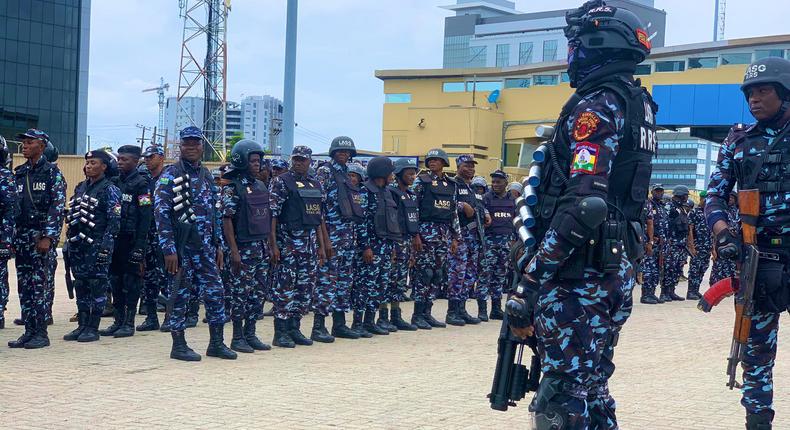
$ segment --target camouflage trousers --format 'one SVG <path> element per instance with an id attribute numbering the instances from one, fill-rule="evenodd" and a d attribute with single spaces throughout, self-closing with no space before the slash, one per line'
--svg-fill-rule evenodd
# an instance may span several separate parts
<path id="1" fill-rule="evenodd" d="M 444 240 L 438 241 L 422 241 L 423 248 L 421 252 L 417 252 L 415 257 L 414 278 L 412 282 L 412 297 L 415 302 L 423 303 L 435 300 L 438 294 L 446 282 L 447 277 L 444 273 L 445 264 L 447 259 L 449 249 L 448 242 Z"/>
<path id="2" fill-rule="evenodd" d="M 501 299 L 503 293 L 509 289 L 510 278 L 507 276 L 511 269 L 511 263 L 509 258 L 511 237 L 509 236 L 488 234 L 485 239 L 485 245 L 486 249 L 481 266 L 481 274 L 476 293 L 475 295 L 478 300 L 487 300 L 489 297 L 493 299 Z"/>
<path id="3" fill-rule="evenodd" d="M 317 257 L 313 248 L 307 252 L 301 252 L 286 244 L 285 244 L 279 247 L 281 256 L 271 297 L 274 308 L 274 316 L 279 319 L 286 319 L 294 317 L 300 317 L 306 314 L 310 306 L 310 302 L 316 283 L 318 268 Z"/>
<path id="4" fill-rule="evenodd" d="M 736 265 L 734 260 L 721 258 L 716 258 L 713 262 L 713 266 L 709 280 L 711 285 L 715 284 L 717 282 L 722 279 L 734 276 L 735 272 Z"/>
<path id="5" fill-rule="evenodd" d="M 109 275 L 110 263 L 102 264 L 97 264 L 98 247 L 81 242 L 69 245 L 69 257 L 71 264 L 71 271 L 75 279 L 74 284 L 75 295 L 77 307 L 80 312 L 84 312 L 94 315 L 101 315 L 107 302 L 107 292 L 110 286 Z"/>
<path id="6" fill-rule="evenodd" d="M 464 300 L 468 299 L 474 290 L 474 286 L 478 276 L 478 271 L 480 264 L 480 250 L 482 245 L 476 233 L 467 229 L 464 231 L 463 240 L 458 242 L 457 252 L 453 255 L 449 255 L 449 277 L 448 281 L 449 285 L 447 296 L 448 300 Z"/>
<path id="7" fill-rule="evenodd" d="M 664 288 L 674 289 L 677 285 L 682 274 L 682 270 L 688 255 L 685 249 L 687 243 L 683 242 L 681 243 L 667 243 L 663 251 L 664 259 L 663 267 L 664 269 L 663 277 L 661 281 L 662 290 Z"/>
<path id="8" fill-rule="evenodd" d="M 145 270 L 143 278 L 143 290 L 141 294 L 141 300 L 148 309 L 156 309 L 157 300 L 160 292 L 168 293 L 167 284 L 167 278 L 164 266 L 164 262 L 160 253 L 149 249 L 146 254 L 145 263 Z"/>
<path id="9" fill-rule="evenodd" d="M 703 277 L 707 271 L 710 264 L 711 250 L 710 248 L 696 247 L 697 254 L 691 258 L 688 279 L 688 288 L 689 292 L 699 292 Z"/>
<path id="10" fill-rule="evenodd" d="M 216 260 L 216 249 L 206 246 L 200 249 L 191 249 L 187 247 L 180 259 L 180 268 L 183 273 L 180 280 L 178 275 L 167 274 L 170 289 L 172 308 L 169 321 L 173 331 L 183 331 L 185 327 L 185 320 L 193 288 L 197 291 L 206 308 L 206 317 L 210 325 L 220 325 L 226 323 L 226 312 L 224 300 L 224 290 Z"/>
<path id="11" fill-rule="evenodd" d="M 390 240 L 376 238 L 371 241 L 371 248 L 373 252 L 373 261 L 369 264 L 362 261 L 359 264 L 359 277 L 355 280 L 360 286 L 356 298 L 357 302 L 354 307 L 355 310 L 360 310 L 373 311 L 377 310 L 380 304 L 386 302 L 386 296 L 387 288 L 390 283 L 390 275 L 392 270 L 393 250 L 394 242 Z"/>
<path id="12" fill-rule="evenodd" d="M 268 283 L 269 269 L 268 247 L 265 241 L 258 241 L 247 243 L 239 243 L 238 247 L 241 260 L 241 267 L 238 273 L 229 272 L 230 306 L 230 316 L 233 321 L 244 320 L 254 321 L 263 316 L 263 308 L 266 287 Z M 230 266 L 226 262 L 226 267 Z"/>
<path id="13" fill-rule="evenodd" d="M 556 395 L 552 401 L 561 404 L 569 413 L 568 429 L 616 429 L 615 403 L 608 390 L 608 381 L 614 372 L 613 356 L 619 332 L 632 312 L 632 290 L 635 284 L 633 266 L 623 257 L 618 274 L 602 274 L 591 269 L 585 271 L 585 280 L 550 280 L 541 286 L 535 316 L 535 327 L 544 375 L 563 380 L 568 389 Z"/>
<path id="14" fill-rule="evenodd" d="M 773 369 L 777 352 L 777 341 L 780 313 L 776 313 L 755 311 L 751 319 L 751 331 L 748 339 L 742 364 L 743 371 L 742 404 L 748 413 L 756 414 L 760 413 L 774 415 L 772 407 L 773 399 Z"/>
<path id="15" fill-rule="evenodd" d="M 393 259 L 389 282 L 384 301 L 387 303 L 406 301 L 406 292 L 409 287 L 408 283 L 409 279 L 409 267 L 411 258 L 413 254 L 411 246 L 411 240 L 406 240 L 394 243 L 393 248 Z"/>
<path id="16" fill-rule="evenodd" d="M 9 297 L 9 279 L 8 264 L 8 260 L 0 260 L 0 318 L 2 318 L 2 314 L 6 309 Z"/>
<path id="17" fill-rule="evenodd" d="M 353 273 L 353 261 L 356 251 L 353 240 L 342 240 L 331 238 L 335 255 L 319 268 L 316 286 L 313 292 L 311 304 L 312 311 L 317 314 L 326 316 L 333 311 L 347 312 L 351 310 L 351 291 L 354 280 Z"/>
<path id="18" fill-rule="evenodd" d="M 36 249 L 36 231 L 24 228 L 20 228 L 17 232 L 14 242 L 14 247 L 16 251 L 15 264 L 17 272 L 17 285 L 21 308 L 21 312 L 26 324 L 39 320 L 43 322 L 47 315 L 48 307 L 48 291 L 50 287 L 50 280 L 54 277 L 52 260 L 55 256 L 54 244 L 47 253 L 39 253 Z"/>
<path id="19" fill-rule="evenodd" d="M 658 264 L 661 253 L 658 246 L 654 246 L 652 255 L 646 255 L 641 266 L 643 276 L 642 291 L 642 295 L 654 295 L 660 280 L 660 269 Z"/>
<path id="20" fill-rule="evenodd" d="M 57 270 L 58 262 L 57 254 L 56 252 L 51 255 L 50 262 L 50 266 L 49 273 L 53 274 L 48 279 L 48 284 L 47 288 L 45 292 L 46 314 L 46 319 L 48 320 L 52 318 L 52 307 L 54 302 L 55 288 L 55 275 Z"/>

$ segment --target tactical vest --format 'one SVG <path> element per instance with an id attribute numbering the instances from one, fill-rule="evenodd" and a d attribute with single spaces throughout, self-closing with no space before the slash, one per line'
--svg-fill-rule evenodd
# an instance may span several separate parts
<path id="1" fill-rule="evenodd" d="M 135 170 L 123 179 L 119 176 L 112 180 L 117 185 L 121 192 L 121 220 L 119 234 L 133 234 L 136 232 L 140 214 L 138 198 L 138 194 L 147 189 L 148 184 L 145 178 Z"/>
<path id="2" fill-rule="evenodd" d="M 347 172 L 338 171 L 332 165 L 328 166 L 331 170 L 334 179 L 337 185 L 337 193 L 338 206 L 340 210 L 341 218 L 345 221 L 361 222 L 364 218 L 364 213 L 359 200 L 359 186 L 353 186 Z"/>
<path id="3" fill-rule="evenodd" d="M 213 233 L 212 242 L 217 246 L 222 243 L 220 237 L 221 231 L 216 227 L 219 208 L 205 208 L 209 218 L 207 221 L 211 226 Z M 198 166 L 198 184 L 204 183 L 210 189 L 214 190 L 215 186 L 213 177 L 206 167 L 202 166 Z M 203 247 L 202 238 L 199 237 L 196 226 L 192 225 L 190 229 L 189 236 L 185 243 L 192 247 Z M 174 168 L 173 177 L 176 178 L 189 174 L 184 166 L 184 161 L 180 160 L 171 166 Z M 199 190 L 192 187 L 192 183 L 196 179 L 192 176 L 189 181 L 189 193 L 191 194 L 193 201 L 198 198 Z M 173 219 L 174 223 L 179 221 Z M 219 193 L 214 192 L 215 195 Z"/>
<path id="4" fill-rule="evenodd" d="M 459 211 L 459 222 L 461 227 L 465 227 L 474 222 L 481 222 L 481 216 L 484 212 L 482 200 L 479 199 L 472 188 L 464 182 L 463 179 L 457 178 L 456 182 L 457 184 L 457 200 L 468 204 L 475 210 L 475 214 L 471 217 L 467 217 L 463 211 Z"/>
<path id="5" fill-rule="evenodd" d="M 383 239 L 398 240 L 402 239 L 401 223 L 399 217 L 399 208 L 398 201 L 395 199 L 396 195 L 392 192 L 390 187 L 379 188 L 372 180 L 365 181 L 365 186 L 376 199 L 376 212 L 374 215 L 374 228 L 377 236 Z"/>
<path id="6" fill-rule="evenodd" d="M 490 191 L 485 194 L 483 198 L 492 220 L 491 224 L 486 229 L 486 233 L 496 235 L 512 235 L 514 232 L 513 219 L 515 215 L 515 199 L 511 197 L 510 193 L 506 193 L 504 197 L 499 197 Z"/>
<path id="7" fill-rule="evenodd" d="M 689 220 L 687 212 L 685 211 L 683 207 L 673 201 L 670 203 L 669 224 L 669 233 L 674 240 L 679 240 L 687 238 L 689 229 Z"/>
<path id="8" fill-rule="evenodd" d="M 18 227 L 24 227 L 36 229 L 42 229 L 46 222 L 49 209 L 52 204 L 50 192 L 54 184 L 51 183 L 52 170 L 54 166 L 44 159 L 39 166 L 22 165 L 15 169 L 15 180 L 17 187 L 17 191 L 21 202 L 20 207 L 20 211 L 17 223 Z"/>
<path id="9" fill-rule="evenodd" d="M 418 176 L 422 183 L 423 189 L 423 197 L 420 203 L 420 207 L 419 211 L 420 221 L 433 222 L 443 224 L 450 224 L 452 220 L 452 216 L 456 209 L 456 182 L 446 176 L 441 180 L 433 180 L 431 176 L 427 174 L 423 174 Z"/>
<path id="10" fill-rule="evenodd" d="M 241 182 L 239 178 L 234 178 L 233 183 L 236 194 L 239 199 L 239 203 L 234 228 L 237 243 L 246 243 L 267 240 L 271 231 L 270 198 L 268 190 L 262 181 L 256 179 L 252 186 L 244 186 Z"/>
<path id="11" fill-rule="evenodd" d="M 402 191 L 396 186 L 391 186 L 391 190 L 399 201 L 400 222 L 401 230 L 405 235 L 411 236 L 419 233 L 419 208 L 417 202 L 416 195 L 408 191 Z"/>
<path id="12" fill-rule="evenodd" d="M 320 185 L 313 179 L 309 178 L 302 180 L 298 180 L 294 177 L 293 173 L 289 171 L 280 176 L 289 191 L 288 199 L 284 202 L 281 214 L 278 218 L 279 222 L 285 229 L 293 231 L 313 229 L 321 224 L 322 216 L 321 210 L 322 196 Z"/>
<path id="13" fill-rule="evenodd" d="M 85 208 L 89 214 L 85 218 L 90 220 L 95 225 L 90 225 L 80 222 L 74 225 L 76 233 L 82 233 L 91 238 L 96 242 L 100 240 L 103 236 L 107 227 L 108 222 L 107 215 L 109 208 L 107 198 L 106 189 L 113 184 L 111 180 L 105 176 L 99 181 L 93 184 L 86 180 L 80 183 L 75 190 L 75 196 L 79 198 L 85 195 L 98 201 L 92 208 Z"/>

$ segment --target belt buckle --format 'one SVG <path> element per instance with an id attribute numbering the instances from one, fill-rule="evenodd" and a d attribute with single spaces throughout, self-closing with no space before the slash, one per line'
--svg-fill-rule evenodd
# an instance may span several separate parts
<path id="1" fill-rule="evenodd" d="M 781 259 L 780 258 L 779 254 L 775 253 L 765 252 L 759 252 L 759 258 L 769 260 L 775 261 L 779 261 Z"/>

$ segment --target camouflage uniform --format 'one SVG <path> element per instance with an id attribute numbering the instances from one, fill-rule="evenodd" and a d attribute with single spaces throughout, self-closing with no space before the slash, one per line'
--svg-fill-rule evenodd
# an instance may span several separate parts
<path id="1" fill-rule="evenodd" d="M 493 201 L 506 200 L 511 202 L 515 199 L 507 192 L 501 196 L 496 195 L 492 190 L 484 196 L 486 211 L 492 215 L 492 224 L 486 229 L 485 242 L 485 252 L 481 267 L 481 275 L 476 294 L 478 300 L 492 300 L 492 314 L 496 314 L 503 293 L 508 292 L 510 280 L 509 273 L 512 268 L 512 264 L 509 256 L 511 244 L 515 238 L 511 221 L 515 213 L 511 212 L 509 218 L 499 220 L 497 216 L 503 217 L 508 211 L 502 211 L 495 213 L 495 209 L 492 205 Z M 514 204 L 510 211 L 514 211 Z"/>
<path id="2" fill-rule="evenodd" d="M 360 286 L 357 298 L 358 302 L 354 309 L 362 309 L 366 312 L 375 313 L 381 304 L 386 301 L 386 294 L 391 276 L 393 251 L 396 241 L 392 239 L 383 237 L 375 229 L 375 219 L 378 209 L 378 201 L 375 194 L 367 183 L 361 194 L 361 205 L 365 214 L 365 221 L 356 225 L 357 237 L 357 246 L 361 253 L 370 248 L 373 254 L 373 259 L 371 263 L 360 262 L 359 277 L 356 281 Z M 392 193 L 386 185 L 382 193 Z"/>
<path id="3" fill-rule="evenodd" d="M 482 195 L 476 194 L 473 189 L 460 178 L 455 178 L 458 185 L 458 211 L 462 240 L 458 241 L 457 252 L 448 257 L 449 273 L 447 299 L 452 300 L 458 300 L 464 302 L 474 293 L 474 285 L 477 280 L 481 262 L 481 252 L 483 245 L 479 227 L 479 223 L 484 221 L 485 211 L 482 202 Z M 476 216 L 468 220 L 463 213 L 463 207 L 461 203 L 466 194 L 472 196 L 464 201 L 478 203 L 470 205 L 476 210 Z"/>
<path id="4" fill-rule="evenodd" d="M 168 293 L 167 283 L 167 279 L 162 251 L 159 245 L 159 241 L 155 219 L 152 217 L 147 238 L 148 244 L 145 260 L 145 270 L 143 278 L 143 291 L 141 295 L 141 300 L 147 312 L 147 321 L 156 321 L 151 325 L 152 329 L 158 329 L 157 303 L 160 292 Z M 149 185 L 148 189 L 151 196 L 155 196 L 156 186 L 161 176 L 161 172 L 158 176 L 149 178 Z"/>
<path id="5" fill-rule="evenodd" d="M 660 279 L 661 268 L 659 266 L 659 260 L 662 254 L 663 243 L 666 237 L 667 223 L 668 219 L 666 209 L 663 203 L 659 200 L 651 198 L 648 202 L 648 218 L 653 220 L 654 241 L 658 242 L 653 244 L 653 248 L 652 255 L 646 255 L 642 266 L 643 276 L 642 295 L 645 296 L 649 295 L 654 296 Z"/>
<path id="6" fill-rule="evenodd" d="M 686 248 L 688 243 L 688 222 L 686 212 L 687 205 L 673 199 L 666 205 L 666 212 L 668 215 L 668 222 L 669 228 L 667 228 L 663 243 L 664 265 L 663 263 L 664 272 L 661 281 L 661 297 L 664 301 L 679 300 L 683 299 L 675 294 L 675 289 L 678 283 L 683 267 L 688 256 Z"/>
<path id="7" fill-rule="evenodd" d="M 703 278 L 709 267 L 712 248 L 712 239 L 711 232 L 707 225 L 705 218 L 704 211 L 701 207 L 695 207 L 691 212 L 689 216 L 689 221 L 693 227 L 694 243 L 696 255 L 691 258 L 688 280 L 688 287 L 689 293 L 699 293 L 700 286 Z M 694 297 L 686 297 L 691 299 Z"/>
<path id="8" fill-rule="evenodd" d="M 16 225 L 15 224 L 19 209 L 19 204 L 16 186 L 12 172 L 3 167 L 0 167 L 0 249 L 8 252 L 8 257 L 12 256 L 11 252 Z M 0 328 L 4 327 L 4 312 L 8 303 L 9 293 L 8 268 L 8 260 L 5 256 L 0 259 Z"/>
<path id="9" fill-rule="evenodd" d="M 385 297 L 386 303 L 402 302 L 407 300 L 406 292 L 409 288 L 409 270 L 410 262 L 414 256 L 414 252 L 412 248 L 413 236 L 404 232 L 404 238 L 400 241 L 396 241 L 393 246 L 393 255 L 392 270 L 389 283 Z M 409 189 L 399 191 L 405 196 L 402 198 L 416 200 L 416 195 Z M 398 189 L 397 185 L 392 185 L 392 187 Z"/>

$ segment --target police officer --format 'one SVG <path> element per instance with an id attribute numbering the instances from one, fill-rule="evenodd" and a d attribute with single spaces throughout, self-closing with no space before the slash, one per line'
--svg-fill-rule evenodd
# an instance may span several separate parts
<path id="1" fill-rule="evenodd" d="M 143 263 L 147 246 L 147 237 L 152 219 L 152 199 L 147 178 L 141 175 L 137 168 L 142 151 L 139 146 L 125 145 L 118 148 L 118 164 L 119 176 L 113 178 L 113 182 L 121 191 L 121 221 L 110 267 L 110 282 L 112 291 L 114 314 L 114 323 L 99 332 L 100 336 L 128 337 L 133 336 L 135 330 L 134 321 L 142 285 Z"/>
<path id="2" fill-rule="evenodd" d="M 4 313 L 8 302 L 9 292 L 8 269 L 8 260 L 13 257 L 13 242 L 15 230 L 15 223 L 19 209 L 19 204 L 17 191 L 13 173 L 8 168 L 10 161 L 11 155 L 5 139 L 0 135 L 0 329 L 5 328 L 5 322 Z"/>
<path id="3" fill-rule="evenodd" d="M 358 335 L 346 325 L 345 314 L 351 310 L 351 291 L 353 283 L 353 261 L 356 255 L 354 224 L 363 222 L 363 213 L 359 200 L 359 189 L 352 191 L 348 171 L 347 162 L 357 154 L 353 140 L 345 135 L 332 140 L 329 150 L 330 162 L 318 168 L 316 177 L 321 184 L 326 196 L 325 222 L 328 235 L 328 261 L 319 270 L 318 279 L 311 306 L 315 314 L 311 339 L 325 343 L 334 342 L 334 336 L 350 339 L 358 339 Z M 325 319 L 331 311 L 333 320 L 331 336 L 325 326 Z"/>
<path id="4" fill-rule="evenodd" d="M 461 230 L 462 240 L 458 241 L 457 252 L 449 257 L 449 286 L 447 294 L 448 302 L 448 309 L 445 321 L 449 325 L 461 326 L 468 324 L 479 324 L 480 320 L 468 314 L 465 308 L 466 302 L 474 288 L 474 284 L 478 276 L 481 249 L 483 248 L 484 230 L 488 215 L 484 206 L 482 197 L 474 192 L 471 187 L 471 182 L 475 174 L 475 167 L 477 163 L 472 154 L 466 154 L 456 157 L 457 173 L 455 180 L 457 187 L 457 210 Z"/>
<path id="5" fill-rule="evenodd" d="M 191 125 L 180 132 L 180 158 L 176 163 L 164 169 L 156 189 L 154 214 L 159 236 L 159 244 L 163 251 L 166 270 L 169 276 L 172 310 L 170 316 L 172 343 L 171 358 L 186 361 L 198 361 L 202 358 L 188 346 L 184 336 L 186 309 L 190 295 L 190 284 L 199 290 L 205 305 L 209 327 L 210 339 L 206 355 L 226 359 L 236 359 L 237 355 L 225 345 L 223 329 L 226 321 L 223 288 L 219 272 L 223 265 L 221 222 L 219 214 L 219 192 L 209 172 L 201 163 L 204 150 L 203 132 L 198 128 Z"/>
<path id="6" fill-rule="evenodd" d="M 288 171 L 288 163 L 284 160 L 280 158 L 275 158 L 277 159 L 272 160 L 271 165 L 272 175 L 272 179 Z"/>
<path id="7" fill-rule="evenodd" d="M 148 231 L 148 244 L 145 259 L 145 272 L 143 278 L 143 291 L 141 295 L 141 301 L 146 312 L 146 320 L 135 328 L 139 331 L 147 331 L 158 330 L 160 326 L 157 311 L 157 302 L 161 291 L 167 291 L 167 278 L 165 273 L 163 253 L 158 243 L 158 237 L 155 220 L 152 215 Z M 153 197 L 158 182 L 164 169 L 164 152 L 162 147 L 154 145 L 148 147 L 142 155 L 148 172 L 148 193 Z"/>
<path id="8" fill-rule="evenodd" d="M 716 248 L 713 249 L 713 265 L 709 279 L 711 285 L 723 279 L 735 276 L 736 264 L 736 260 L 725 258 L 719 258 Z M 729 196 L 728 203 L 726 210 L 726 220 L 729 229 L 735 237 L 739 237 L 741 233 L 740 226 L 740 219 L 737 200 L 737 192 L 731 191 Z"/>
<path id="9" fill-rule="evenodd" d="M 667 215 L 666 208 L 662 200 L 664 189 L 661 184 L 656 184 L 652 186 L 651 197 L 647 203 L 647 235 L 646 252 L 644 260 L 641 266 L 643 273 L 642 293 L 640 302 L 646 304 L 658 304 L 664 302 L 663 298 L 655 295 L 656 289 L 659 284 L 661 271 L 663 240 L 665 236 L 666 226 L 668 220 Z"/>
<path id="10" fill-rule="evenodd" d="M 510 277 L 508 273 L 511 268 L 511 262 L 509 257 L 511 244 L 514 239 L 514 229 L 512 221 L 515 215 L 515 198 L 510 191 L 506 191 L 508 175 L 500 169 L 491 173 L 492 183 L 492 190 L 483 195 L 483 202 L 486 210 L 490 215 L 491 221 L 486 228 L 485 239 L 485 251 L 481 268 L 481 275 L 476 296 L 478 303 L 478 317 L 484 320 L 492 319 L 499 320 L 503 318 L 501 303 L 502 294 L 507 292 Z M 490 315 L 486 315 L 487 301 L 490 296 L 492 305 Z"/>
<path id="11" fill-rule="evenodd" d="M 708 223 L 715 236 L 714 244 L 719 259 L 735 259 L 739 253 L 739 237 L 729 228 L 727 218 L 727 201 L 736 182 L 739 190 L 758 189 L 760 193 L 760 213 L 757 221 L 757 242 L 760 253 L 755 292 L 755 307 L 750 332 L 742 364 L 743 370 L 742 404 L 746 410 L 746 429 L 770 429 L 774 414 L 772 407 L 773 389 L 772 371 L 776 355 L 779 315 L 787 309 L 789 298 L 787 280 L 790 240 L 785 228 L 790 222 L 790 208 L 786 203 L 790 197 L 790 180 L 786 168 L 790 144 L 790 61 L 772 57 L 759 60 L 747 67 L 742 88 L 756 123 L 748 126 L 740 124 L 733 127 L 721 147 L 716 168 L 711 174 L 705 211 Z"/>
<path id="12" fill-rule="evenodd" d="M 563 109 L 552 141 L 551 162 L 543 164 L 538 204 L 536 234 L 542 239 L 513 298 L 507 305 L 512 330 L 521 337 L 532 334 L 532 313 L 544 375 L 530 407 L 537 430 L 556 429 L 617 428 L 614 399 L 609 394 L 607 382 L 614 369 L 612 358 L 618 332 L 631 312 L 634 281 L 634 261 L 641 257 L 641 218 L 648 187 L 656 141 L 654 116 L 656 108 L 649 95 L 633 77 L 636 67 L 651 51 L 646 29 L 635 14 L 597 0 L 587 2 L 580 9 L 567 13 L 568 69 L 571 86 L 577 90 Z"/>
<path id="13" fill-rule="evenodd" d="M 523 187 L 521 183 L 517 182 L 513 182 L 508 185 L 506 190 L 514 199 L 520 197 L 523 191 Z"/>
<path id="14" fill-rule="evenodd" d="M 46 301 L 47 313 L 45 318 L 47 325 L 53 325 L 52 308 L 54 299 L 55 285 L 55 276 L 49 277 L 49 281 L 45 299 Z M 59 152 L 56 146 L 50 141 L 48 141 L 43 155 L 51 164 L 53 169 L 60 172 L 59 166 L 56 164 L 59 157 Z M 57 254 L 50 261 L 52 265 L 50 269 L 50 273 L 56 273 L 58 262 Z M 68 190 L 68 185 L 64 178 L 64 188 Z M 58 242 L 56 241 L 52 246 L 57 249 Z"/>
<path id="15" fill-rule="evenodd" d="M 412 296 L 416 304 L 411 323 L 420 327 L 427 323 L 432 327 L 446 327 L 446 324 L 435 319 L 431 314 L 434 300 L 447 279 L 445 270 L 448 247 L 451 254 L 456 254 L 460 232 L 457 210 L 456 183 L 444 173 L 443 169 L 449 166 L 449 158 L 443 149 L 432 149 L 427 152 L 425 162 L 429 172 L 418 175 L 414 188 L 419 206 L 420 218 L 420 233 L 413 239 L 416 252 Z"/>
<path id="16" fill-rule="evenodd" d="M 323 213 L 322 209 L 325 199 L 325 195 L 318 181 L 307 176 L 312 156 L 312 150 L 305 146 L 295 146 L 291 156 L 291 170 L 274 178 L 270 188 L 272 227 L 271 231 L 277 234 L 270 237 L 271 258 L 272 264 L 279 264 L 274 282 L 271 300 L 274 306 L 274 334 L 273 345 L 280 347 L 293 348 L 296 344 L 308 346 L 314 342 L 306 337 L 300 331 L 301 318 L 307 313 L 315 284 L 318 267 L 325 259 L 323 236 Z"/>
<path id="17" fill-rule="evenodd" d="M 689 191 L 685 185 L 678 185 L 673 190 L 673 196 L 666 208 L 668 226 L 663 247 L 664 257 L 664 273 L 661 283 L 661 300 L 666 301 L 684 301 L 684 298 L 676 294 L 675 289 L 679 281 L 687 256 L 694 251 L 694 245 L 688 217 L 688 208 L 687 204 Z"/>
<path id="18" fill-rule="evenodd" d="M 712 238 L 710 230 L 707 225 L 704 213 L 707 192 L 704 190 L 699 193 L 700 198 L 700 202 L 689 214 L 689 221 L 693 229 L 694 245 L 695 254 L 691 258 L 688 279 L 688 290 L 686 299 L 693 300 L 697 300 L 701 298 L 699 291 L 702 280 L 709 266 L 712 246 Z"/>
<path id="19" fill-rule="evenodd" d="M 64 251 L 64 257 L 68 262 L 74 277 L 73 285 L 76 295 L 78 327 L 62 337 L 67 341 L 92 342 L 99 340 L 101 334 L 97 329 L 107 301 L 106 293 L 109 288 L 109 270 L 114 251 L 114 244 L 119 230 L 122 211 L 121 192 L 108 175 L 116 168 L 113 155 L 103 150 L 86 152 L 84 171 L 87 179 L 78 184 L 70 201 L 67 216 L 67 240 Z"/>
<path id="20" fill-rule="evenodd" d="M 17 283 L 25 331 L 18 340 L 9 342 L 9 347 L 16 348 L 26 347 L 31 340 L 35 339 L 28 348 L 39 348 L 49 344 L 46 327 L 47 301 L 47 292 L 54 265 L 51 260 L 55 258 L 55 245 L 60 235 L 64 216 L 65 198 L 65 182 L 60 171 L 52 166 L 43 155 L 48 139 L 47 133 L 36 129 L 30 129 L 16 136 L 22 141 L 22 155 L 26 158 L 26 162 L 15 169 L 14 177 L 20 201 L 20 211 L 16 221 L 17 230 L 14 238 L 15 262 L 17 273 Z"/>
<path id="21" fill-rule="evenodd" d="M 485 179 L 481 176 L 475 176 L 470 184 L 472 188 L 477 195 L 483 196 L 488 190 L 488 186 Z"/>

